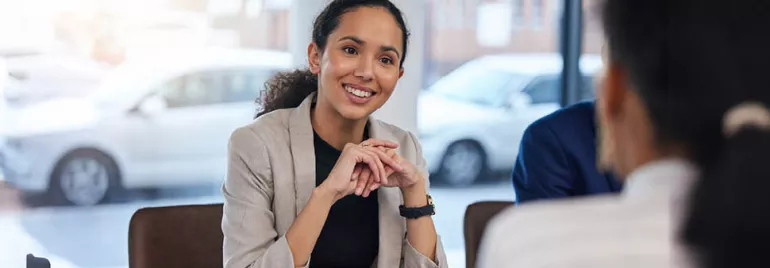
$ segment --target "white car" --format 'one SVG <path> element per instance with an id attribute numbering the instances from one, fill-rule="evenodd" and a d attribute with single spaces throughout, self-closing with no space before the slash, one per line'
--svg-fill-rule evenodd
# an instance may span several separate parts
<path id="1" fill-rule="evenodd" d="M 221 181 L 226 171 L 226 154 L 228 138 L 234 129 L 251 121 L 256 109 L 254 101 L 266 80 L 278 71 L 287 69 L 291 64 L 290 54 L 281 52 L 220 49 L 163 52 L 144 59 L 130 59 L 107 76 L 95 94 L 88 97 L 51 100 L 29 106 L 11 113 L 9 128 L 5 132 L 7 143 L 0 150 L 5 160 L 6 181 L 26 193 L 42 193 L 61 202 L 77 205 L 93 205 L 104 201 L 114 190 L 130 188 L 150 188 L 202 184 Z"/>
<path id="2" fill-rule="evenodd" d="M 524 131 L 532 122 L 560 108 L 562 57 L 558 54 L 525 54 L 521 55 L 496 55 L 477 58 L 463 65 L 439 80 L 420 95 L 418 105 L 418 128 L 429 170 L 442 182 L 455 186 L 469 185 L 493 171 L 511 170 L 518 154 L 519 144 Z M 601 67 L 601 58 L 592 54 L 581 58 L 580 66 L 583 73 L 582 94 L 583 99 L 592 99 L 593 91 L 591 75 Z"/>

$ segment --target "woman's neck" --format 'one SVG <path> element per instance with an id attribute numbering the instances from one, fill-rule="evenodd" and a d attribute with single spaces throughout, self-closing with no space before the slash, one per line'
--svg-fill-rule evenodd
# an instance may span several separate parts
<path id="1" fill-rule="evenodd" d="M 368 118 L 357 120 L 352 120 L 344 118 L 329 105 L 327 105 L 319 100 L 315 106 L 311 111 L 311 123 L 314 130 L 322 139 L 338 150 L 342 150 L 347 143 L 351 143 L 358 144 L 363 142 L 364 132 Z"/>

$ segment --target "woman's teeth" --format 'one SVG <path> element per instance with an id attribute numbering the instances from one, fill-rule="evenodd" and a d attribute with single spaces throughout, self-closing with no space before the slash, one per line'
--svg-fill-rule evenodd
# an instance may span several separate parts
<path id="1" fill-rule="evenodd" d="M 359 97 L 364 98 L 369 97 L 373 94 L 372 93 L 368 91 L 358 90 L 360 89 L 355 89 L 349 86 L 345 86 L 345 89 L 352 94 Z"/>

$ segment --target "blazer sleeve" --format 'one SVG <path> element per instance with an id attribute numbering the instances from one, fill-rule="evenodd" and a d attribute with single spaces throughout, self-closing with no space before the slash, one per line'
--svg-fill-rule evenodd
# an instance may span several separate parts
<path id="1" fill-rule="evenodd" d="M 547 125 L 535 123 L 526 129 L 521 141 L 520 150 L 513 171 L 512 180 L 518 204 L 536 200 L 571 196 L 572 194 L 575 177 L 569 166 L 561 143 L 551 128 Z"/>
<path id="2" fill-rule="evenodd" d="M 435 256 L 437 263 L 435 263 L 429 258 L 418 252 L 409 242 L 406 236 L 404 236 L 402 250 L 403 261 L 402 263 L 404 268 L 446 268 L 448 267 L 446 255 L 441 241 L 441 237 L 437 235 Z M 426 186 L 429 190 L 429 173 L 427 167 L 427 163 L 423 156 L 421 145 L 413 133 L 409 132 L 410 139 L 413 142 L 416 149 L 416 167 L 420 170 L 426 181 Z"/>
<path id="3" fill-rule="evenodd" d="M 225 268 L 260 268 L 289 267 L 294 268 L 293 257 L 286 239 L 275 230 L 275 220 L 271 205 L 274 196 L 272 175 L 268 152 L 264 142 L 258 135 L 248 128 L 239 128 L 231 135 L 228 146 L 228 160 L 227 175 L 222 188 L 224 199 L 222 230 L 224 235 L 223 252 L 223 262 Z"/>

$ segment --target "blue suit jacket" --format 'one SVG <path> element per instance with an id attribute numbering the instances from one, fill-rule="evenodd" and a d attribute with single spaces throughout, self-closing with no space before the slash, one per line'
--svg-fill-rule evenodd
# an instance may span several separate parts
<path id="1" fill-rule="evenodd" d="M 517 198 L 517 204 L 539 199 L 547 199 L 615 192 L 621 191 L 621 184 L 610 174 L 600 173 L 597 167 L 595 113 L 594 102 L 583 102 L 560 110 L 538 120 L 528 127 L 523 136 L 518 157 L 514 169 L 512 179 Z"/>

